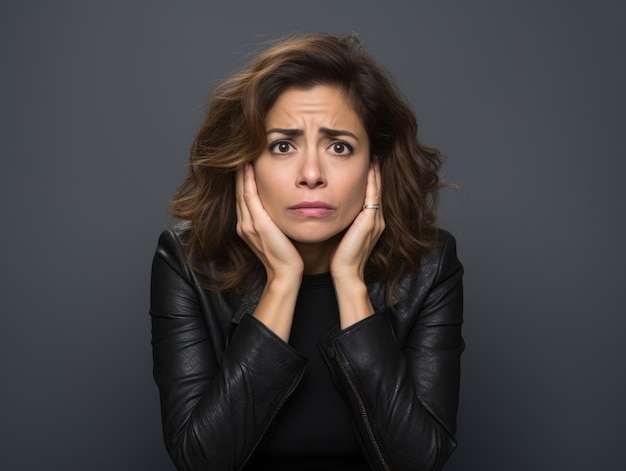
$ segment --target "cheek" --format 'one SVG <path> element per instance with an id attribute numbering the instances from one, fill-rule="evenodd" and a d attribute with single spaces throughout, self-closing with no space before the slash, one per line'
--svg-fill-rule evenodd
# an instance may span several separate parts
<path id="1" fill-rule="evenodd" d="M 268 209 L 272 201 L 276 201 L 279 197 L 274 193 L 281 187 L 276 180 L 274 173 L 263 165 L 257 162 L 254 166 L 255 181 L 258 195 L 261 202 L 265 209 Z"/>
<path id="2" fill-rule="evenodd" d="M 349 201 L 350 207 L 350 211 L 355 218 L 362 208 L 364 201 L 366 192 L 367 182 L 367 170 L 363 175 L 358 178 L 354 180 L 350 186 L 349 194 L 347 196 L 346 201 Z"/>
<path id="3" fill-rule="evenodd" d="M 271 215 L 272 211 L 272 202 L 280 200 L 279 196 L 275 193 L 277 186 L 263 180 L 257 179 L 256 183 L 257 187 L 257 192 L 261 203 L 265 210 Z"/>

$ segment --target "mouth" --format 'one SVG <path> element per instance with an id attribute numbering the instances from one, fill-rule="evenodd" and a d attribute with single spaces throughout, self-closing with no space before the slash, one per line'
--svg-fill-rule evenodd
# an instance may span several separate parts
<path id="1" fill-rule="evenodd" d="M 311 202 L 302 202 L 295 205 L 288 207 L 289 211 L 301 216 L 312 217 L 320 217 L 325 216 L 329 214 L 335 210 L 334 207 L 326 203 L 318 201 Z"/>

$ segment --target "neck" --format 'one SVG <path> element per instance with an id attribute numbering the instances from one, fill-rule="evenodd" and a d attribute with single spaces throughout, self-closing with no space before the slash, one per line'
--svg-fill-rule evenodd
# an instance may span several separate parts
<path id="1" fill-rule="evenodd" d="M 331 257 L 338 245 L 342 235 L 342 233 L 328 240 L 317 243 L 301 243 L 296 241 L 292 241 L 299 253 L 304 263 L 304 275 L 311 275 L 325 273 L 330 270 L 330 261 Z"/>

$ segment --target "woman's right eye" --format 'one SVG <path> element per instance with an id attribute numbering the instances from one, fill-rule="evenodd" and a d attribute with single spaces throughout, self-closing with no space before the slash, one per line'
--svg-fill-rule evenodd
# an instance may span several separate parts
<path id="1" fill-rule="evenodd" d="M 276 141 L 272 143 L 271 143 L 269 147 L 269 149 L 272 153 L 279 154 L 286 154 L 293 151 L 294 149 L 293 145 L 290 142 L 286 141 Z"/>

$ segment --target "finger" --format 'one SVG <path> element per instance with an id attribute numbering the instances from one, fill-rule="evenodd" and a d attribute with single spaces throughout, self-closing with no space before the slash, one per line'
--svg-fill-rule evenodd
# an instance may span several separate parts
<path id="1" fill-rule="evenodd" d="M 254 232 L 254 216 L 251 212 L 249 203 L 251 190 L 249 188 L 248 177 L 251 165 L 246 163 L 243 167 L 240 178 L 240 186 L 241 190 L 239 195 L 240 223 L 241 229 L 248 240 L 250 234 Z M 252 192 L 256 193 L 256 186 Z"/>
<path id="2" fill-rule="evenodd" d="M 243 197 L 243 182 L 244 168 L 243 167 L 237 169 L 235 179 L 236 189 L 235 187 L 236 193 L 236 202 L 238 206 L 238 208 L 241 203 L 241 201 Z"/>
<path id="3" fill-rule="evenodd" d="M 375 193 L 375 201 L 380 205 L 379 209 L 375 210 L 374 221 L 375 226 L 373 232 L 376 241 L 381 233 L 385 228 L 383 213 L 382 200 L 381 196 L 382 190 L 382 180 L 379 163 L 376 163 L 372 165 L 373 180 L 374 184 L 372 186 L 372 193 L 376 192 Z"/>
<path id="4" fill-rule="evenodd" d="M 364 204 L 379 204 L 378 187 L 376 179 L 375 170 L 373 164 L 368 171 L 366 188 Z M 377 210 L 373 208 L 363 208 L 368 212 L 374 212 Z"/>
<path id="5" fill-rule="evenodd" d="M 242 205 L 246 203 L 243 202 L 243 182 L 244 168 L 242 167 L 237 169 L 235 178 L 236 180 L 236 204 L 237 226 L 236 224 L 237 233 L 240 237 L 243 235 L 241 226 L 243 218 Z"/>
<path id="6" fill-rule="evenodd" d="M 380 166 L 377 162 L 375 165 L 374 163 L 374 171 L 376 183 L 377 193 L 379 203 L 381 201 L 382 185 L 382 178 L 380 170 Z"/>
<path id="7" fill-rule="evenodd" d="M 255 178 L 253 165 L 249 164 L 246 167 L 244 175 L 244 200 L 252 218 L 254 219 L 263 217 L 266 213 L 258 195 L 258 191 Z"/>
<path id="8" fill-rule="evenodd" d="M 377 185 L 377 191 L 379 204 L 381 205 L 377 215 L 378 219 L 378 235 L 382 234 L 385 228 L 384 211 L 383 201 L 382 194 L 383 189 L 382 180 L 382 176 L 379 163 L 375 163 L 375 174 Z"/>

